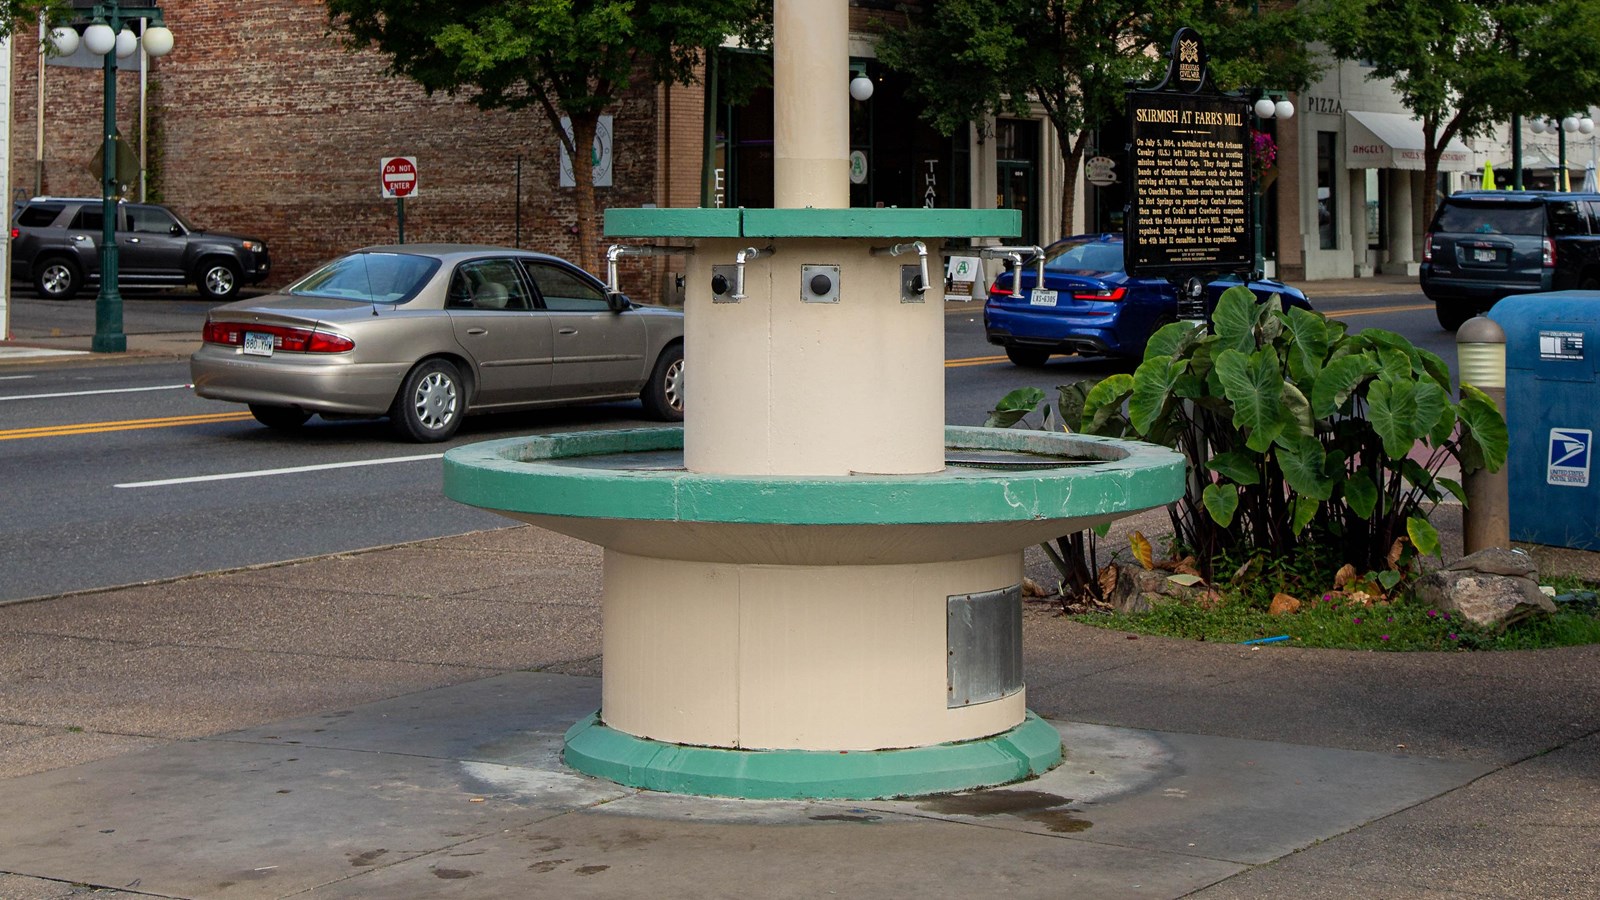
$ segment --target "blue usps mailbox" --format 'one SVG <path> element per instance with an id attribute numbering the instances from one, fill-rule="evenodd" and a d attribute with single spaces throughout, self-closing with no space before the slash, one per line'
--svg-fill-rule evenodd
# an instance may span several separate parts
<path id="1" fill-rule="evenodd" d="M 1600 290 L 1572 290 L 1509 297 L 1497 303 L 1488 314 L 1506 334 L 1506 405 L 1510 444 L 1508 462 L 1511 537 L 1515 540 L 1589 550 L 1600 550 L 1600 484 L 1593 466 L 1595 436 L 1600 427 Z"/>

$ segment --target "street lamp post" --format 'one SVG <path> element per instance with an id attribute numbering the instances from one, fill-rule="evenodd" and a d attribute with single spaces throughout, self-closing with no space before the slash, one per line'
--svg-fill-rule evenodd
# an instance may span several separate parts
<path id="1" fill-rule="evenodd" d="M 1259 175 L 1252 178 L 1251 200 L 1253 249 L 1251 280 L 1264 278 L 1265 250 L 1264 246 L 1263 195 Z M 1295 112 L 1294 105 L 1287 99 L 1276 100 L 1264 93 L 1253 104 L 1252 111 L 1258 120 L 1276 119 L 1282 121 L 1292 118 Z M 1252 142 L 1251 153 L 1256 151 Z"/>
<path id="2" fill-rule="evenodd" d="M 1595 131 L 1595 121 L 1587 115 L 1583 116 L 1567 115 L 1559 121 L 1535 119 L 1530 127 L 1535 134 L 1554 133 L 1558 138 L 1558 166 L 1559 176 L 1556 189 L 1562 191 L 1570 190 L 1570 179 L 1567 167 L 1567 134 L 1580 132 L 1586 135 L 1591 134 Z"/>
<path id="3" fill-rule="evenodd" d="M 127 26 L 134 21 L 145 20 L 143 48 L 152 57 L 163 56 L 172 49 L 173 39 L 170 30 L 164 27 L 161 10 L 154 6 L 139 6 L 123 11 L 120 0 L 105 0 L 93 8 L 93 22 L 84 31 L 83 42 L 90 53 L 104 56 L 104 82 L 102 188 L 103 220 L 100 253 L 100 283 L 96 306 L 96 329 L 90 348 L 95 352 L 122 352 L 126 350 L 126 336 L 123 332 L 122 299 L 118 289 L 119 261 L 115 232 L 118 194 L 116 139 L 116 81 L 117 59 L 128 57 L 139 50 L 139 40 Z"/>

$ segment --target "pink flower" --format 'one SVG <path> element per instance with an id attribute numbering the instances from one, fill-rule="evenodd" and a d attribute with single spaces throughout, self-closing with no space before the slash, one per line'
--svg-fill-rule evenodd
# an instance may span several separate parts
<path id="1" fill-rule="evenodd" d="M 1353 624 L 1359 625 L 1363 621 L 1361 617 L 1353 617 Z"/>
<path id="2" fill-rule="evenodd" d="M 1451 632 L 1453 633 L 1449 633 L 1448 638 L 1453 641 L 1458 640 L 1458 634 Z"/>
<path id="3" fill-rule="evenodd" d="M 1440 614 L 1435 610 L 1430 610 L 1426 614 L 1431 618 L 1436 617 Z"/>
<path id="4" fill-rule="evenodd" d="M 1390 641 L 1390 635 L 1384 634 L 1379 637 L 1383 641 Z"/>

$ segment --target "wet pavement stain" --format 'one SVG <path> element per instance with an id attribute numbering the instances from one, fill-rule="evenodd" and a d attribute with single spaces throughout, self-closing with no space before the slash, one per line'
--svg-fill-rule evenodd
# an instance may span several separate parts
<path id="1" fill-rule="evenodd" d="M 435 868 L 431 871 L 437 878 L 446 879 L 460 879 L 472 877 L 476 873 L 466 870 L 447 868 Z"/>
<path id="2" fill-rule="evenodd" d="M 584 876 L 596 874 L 609 869 L 609 865 L 589 865 L 579 867 L 574 870 L 576 874 Z"/>
<path id="3" fill-rule="evenodd" d="M 978 817 L 1009 815 L 1042 825 L 1054 833 L 1072 833 L 1084 831 L 1091 827 L 1092 823 L 1076 817 L 1066 808 L 1073 800 L 1043 791 L 1012 790 L 996 790 L 974 793 L 946 795 L 927 799 L 918 803 L 918 808 L 924 811 L 948 815 L 960 815 Z"/>
<path id="4" fill-rule="evenodd" d="M 869 823 L 881 821 L 882 816 L 870 815 L 831 814 L 829 815 L 821 815 L 808 817 L 814 821 L 832 821 L 856 823 Z"/>
<path id="5" fill-rule="evenodd" d="M 379 848 L 350 856 L 350 865 L 357 867 L 361 867 L 374 865 L 379 858 L 388 852 L 385 848 Z"/>
<path id="6" fill-rule="evenodd" d="M 528 867 L 531 871 L 542 874 L 552 871 L 561 865 L 571 861 L 568 859 L 556 859 L 535 862 Z"/>

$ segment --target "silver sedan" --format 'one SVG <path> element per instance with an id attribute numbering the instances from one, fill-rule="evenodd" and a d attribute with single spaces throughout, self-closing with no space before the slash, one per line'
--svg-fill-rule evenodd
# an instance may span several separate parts
<path id="1" fill-rule="evenodd" d="M 550 255 L 490 246 L 409 244 L 366 248 L 330 262 L 280 292 L 217 307 L 208 314 L 202 348 L 191 357 L 192 380 L 199 397 L 247 404 L 260 423 L 277 429 L 297 429 L 315 413 L 327 418 L 388 416 L 399 436 L 414 441 L 442 441 L 452 436 L 467 413 L 640 398 L 647 415 L 664 420 L 683 419 L 683 312 L 636 304 L 576 266 Z"/>

